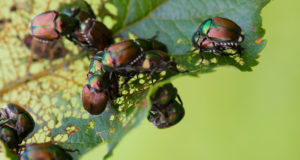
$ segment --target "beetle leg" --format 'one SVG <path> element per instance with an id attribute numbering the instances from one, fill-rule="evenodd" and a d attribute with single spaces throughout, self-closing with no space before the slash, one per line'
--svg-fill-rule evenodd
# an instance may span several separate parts
<path id="1" fill-rule="evenodd" d="M 154 69 L 150 72 L 150 76 L 152 84 L 154 84 L 154 79 L 153 74 L 159 69 L 156 68 Z"/>
<path id="2" fill-rule="evenodd" d="M 238 54 L 241 59 L 242 57 L 242 53 L 241 55 L 243 48 L 240 46 L 238 46 L 237 50 L 237 54 Z"/>
<path id="3" fill-rule="evenodd" d="M 177 93 L 177 97 L 181 105 L 182 107 L 183 105 L 183 103 L 179 95 Z"/>
<path id="4" fill-rule="evenodd" d="M 198 64 L 201 65 L 203 63 L 204 59 L 201 49 L 201 47 L 203 43 L 207 38 L 206 36 L 205 38 L 202 38 L 204 39 L 200 42 L 199 49 L 199 54 L 201 58 L 201 62 Z M 214 46 L 214 41 L 213 44 Z"/>
<path id="5" fill-rule="evenodd" d="M 204 59 L 204 57 L 201 51 L 202 50 L 199 50 L 199 54 L 201 58 L 200 64 L 199 62 L 197 65 L 201 65 L 203 63 Z"/>

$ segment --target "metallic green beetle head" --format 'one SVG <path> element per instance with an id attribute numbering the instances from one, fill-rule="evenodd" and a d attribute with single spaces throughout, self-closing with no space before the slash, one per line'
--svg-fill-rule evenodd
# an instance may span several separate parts
<path id="1" fill-rule="evenodd" d="M 103 72 L 102 61 L 101 63 L 102 59 L 102 55 L 101 57 L 99 54 L 97 54 L 93 57 L 92 58 L 90 62 L 88 75 L 87 73 L 87 77 L 88 81 L 91 77 L 92 76 L 96 74 L 98 75 L 102 75 L 104 71 Z"/>
<path id="2" fill-rule="evenodd" d="M 193 33 L 192 39 L 192 43 L 195 48 L 199 48 L 200 47 L 199 40 L 206 36 L 209 30 L 212 25 L 212 19 L 208 19 L 206 20 L 202 23 L 194 34 Z"/>

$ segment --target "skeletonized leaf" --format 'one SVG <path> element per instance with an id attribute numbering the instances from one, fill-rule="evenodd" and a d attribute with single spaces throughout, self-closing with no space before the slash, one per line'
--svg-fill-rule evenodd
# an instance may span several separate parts
<path id="1" fill-rule="evenodd" d="M 135 127 L 146 117 L 150 103 L 147 98 L 152 85 L 148 75 L 140 74 L 131 80 L 128 85 L 122 86 L 120 91 L 123 96 L 115 100 L 107 108 L 104 113 L 98 116 L 89 115 L 83 108 L 81 102 L 81 90 L 85 83 L 89 62 L 86 52 L 80 52 L 77 47 L 65 40 L 63 44 L 71 51 L 65 57 L 53 60 L 41 59 L 33 60 L 33 54 L 22 42 L 25 36 L 29 31 L 28 22 L 36 15 L 47 10 L 58 8 L 61 1 L 51 1 L 47 3 L 35 1 L 17 0 L 18 8 L 14 12 L 4 9 L 0 11 L 0 19 L 12 20 L 4 22 L 0 29 L 0 104 L 15 103 L 26 106 L 36 121 L 36 128 L 24 143 L 31 143 L 52 141 L 60 144 L 67 148 L 80 150 L 80 154 L 76 153 L 71 153 L 76 159 L 99 144 L 107 144 L 108 149 L 106 153 L 100 153 L 106 158 L 110 156 L 113 150 L 123 136 Z M 154 76 L 161 82 L 152 87 L 158 86 L 180 76 L 195 75 L 212 72 L 218 66 L 233 66 L 242 71 L 251 71 L 252 67 L 258 64 L 257 60 L 258 54 L 266 44 L 262 38 L 265 32 L 261 27 L 261 20 L 260 11 L 270 0 L 242 0 L 213 0 L 209 1 L 199 0 L 107 0 L 117 11 L 117 15 L 111 18 L 117 21 L 112 30 L 116 36 L 122 35 L 126 38 L 130 32 L 143 38 L 152 38 L 158 31 L 158 39 L 167 45 L 170 53 L 174 55 L 179 67 L 191 71 L 187 74 L 163 73 Z M 242 58 L 216 56 L 210 53 L 205 53 L 205 62 L 201 65 L 197 65 L 200 59 L 197 53 L 186 53 L 192 49 L 191 38 L 201 22 L 215 16 L 227 17 L 239 24 L 245 33 L 245 40 L 242 44 L 243 49 Z M 1 1 L 0 5 L 9 8 L 14 4 L 8 1 Z M 93 9 L 101 4 L 92 2 Z M 32 12 L 27 8 L 33 8 Z"/>

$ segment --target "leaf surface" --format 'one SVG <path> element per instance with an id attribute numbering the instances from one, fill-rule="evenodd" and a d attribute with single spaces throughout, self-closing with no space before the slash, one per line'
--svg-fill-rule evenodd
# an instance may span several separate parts
<path id="1" fill-rule="evenodd" d="M 231 66 L 243 71 L 251 71 L 254 66 L 258 64 L 258 54 L 264 47 L 266 42 L 263 38 L 264 33 L 260 12 L 270 0 L 212 0 L 208 1 L 200 0 L 110 0 L 106 1 L 117 9 L 117 15 L 112 17 L 116 22 L 112 29 L 115 35 L 127 38 L 130 33 L 142 38 L 150 38 L 158 33 L 157 39 L 167 45 L 170 54 L 174 56 L 179 68 L 191 71 L 185 74 L 168 73 L 155 74 L 155 79 L 160 81 L 153 86 L 148 75 L 140 74 L 136 76 L 126 85 L 121 87 L 122 96 L 114 101 L 107 108 L 104 113 L 98 116 L 89 115 L 83 108 L 81 102 L 81 89 L 87 82 L 85 78 L 88 70 L 89 60 L 86 55 L 91 53 L 78 50 L 76 46 L 65 40 L 59 43 L 64 44 L 68 52 L 66 57 L 53 60 L 41 59 L 32 61 L 33 53 L 23 45 L 22 40 L 29 31 L 28 24 L 31 18 L 40 13 L 50 9 L 58 9 L 60 1 L 52 1 L 48 4 L 37 2 L 19 0 L 22 5 L 15 13 L 5 10 L 1 11 L 0 19 L 13 19 L 2 24 L 0 32 L 0 85 L 1 105 L 8 103 L 17 103 L 27 107 L 32 114 L 37 124 L 35 130 L 24 143 L 31 143 L 52 141 L 60 144 L 67 148 L 80 150 L 80 154 L 76 153 L 70 153 L 76 159 L 99 144 L 107 144 L 108 149 L 106 153 L 100 153 L 106 158 L 110 156 L 114 148 L 123 137 L 146 117 L 150 104 L 147 98 L 154 88 L 181 76 L 195 76 L 214 71 L 216 67 L 225 66 Z M 205 60 L 203 64 L 197 65 L 201 59 L 198 53 L 186 53 L 192 49 L 191 37 L 201 23 L 206 19 L 216 16 L 227 17 L 240 25 L 245 34 L 245 40 L 242 44 L 243 50 L 241 58 L 235 57 L 216 56 L 210 53 L 204 53 Z M 9 8 L 12 4 L 3 0 L 0 4 Z M 100 3 L 92 3 L 92 8 L 97 8 Z M 26 8 L 33 8 L 32 12 Z"/>

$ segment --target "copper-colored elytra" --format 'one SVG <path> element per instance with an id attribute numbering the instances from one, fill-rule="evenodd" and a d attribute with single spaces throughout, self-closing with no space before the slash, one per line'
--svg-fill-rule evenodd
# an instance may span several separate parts
<path id="1" fill-rule="evenodd" d="M 96 92 L 96 90 L 92 88 L 88 85 L 85 85 L 82 91 L 82 102 L 84 109 L 88 111 L 90 114 L 97 115 L 101 113 L 105 110 L 108 100 L 108 98 L 106 94 L 106 92 Z"/>
<path id="2" fill-rule="evenodd" d="M 111 55 L 114 59 L 114 61 L 116 65 L 116 67 L 118 67 L 122 65 L 125 65 L 129 63 L 135 59 L 139 54 L 141 54 L 140 48 L 135 42 L 131 40 L 127 40 L 116 44 L 111 45 L 107 50 L 108 51 L 112 54 Z"/>
<path id="3" fill-rule="evenodd" d="M 237 24 L 230 20 L 225 18 L 218 17 L 214 17 L 212 21 L 213 25 L 214 24 L 210 29 L 208 33 L 208 37 L 209 37 L 212 39 L 214 39 L 226 41 L 238 40 L 238 37 L 239 39 L 241 33 L 241 29 Z"/>
<path id="4" fill-rule="evenodd" d="M 91 31 L 89 33 L 92 38 L 95 45 L 97 49 L 102 50 L 107 47 L 111 44 L 113 43 L 112 33 L 103 23 L 96 21 L 95 20 L 92 26 Z"/>
<path id="5" fill-rule="evenodd" d="M 136 45 L 134 41 L 132 40 L 127 40 L 125 41 L 111 45 L 107 50 L 108 51 L 112 53 L 115 52 L 121 51 L 129 47 L 129 46 Z"/>
<path id="6" fill-rule="evenodd" d="M 56 39 L 59 37 L 59 33 L 56 31 L 55 20 L 57 18 L 58 14 L 56 11 L 48 11 L 36 16 L 31 22 L 30 24 L 31 34 L 35 37 L 41 39 L 49 40 Z"/>
<path id="7" fill-rule="evenodd" d="M 20 158 L 20 160 L 31 159 L 35 159 L 33 160 L 39 159 L 46 160 L 58 159 L 71 160 L 72 158 L 66 151 L 64 148 L 62 148 L 59 146 L 49 142 L 45 143 L 35 144 L 26 145 L 26 149 L 25 152 L 23 152 Z"/>
<path id="8" fill-rule="evenodd" d="M 241 30 L 240 25 L 239 27 L 236 23 L 229 19 L 225 18 L 218 17 L 214 17 L 212 20 L 213 23 L 219 26 L 223 26 L 223 27 L 233 31 L 235 31 L 239 33 L 241 32 Z"/>
<path id="9" fill-rule="evenodd" d="M 131 47 L 129 49 L 128 47 L 125 51 L 124 49 L 120 54 L 116 54 L 115 56 L 115 60 L 116 66 L 119 66 L 127 64 L 134 60 L 139 54 L 139 51 L 138 53 L 137 48 Z"/>

